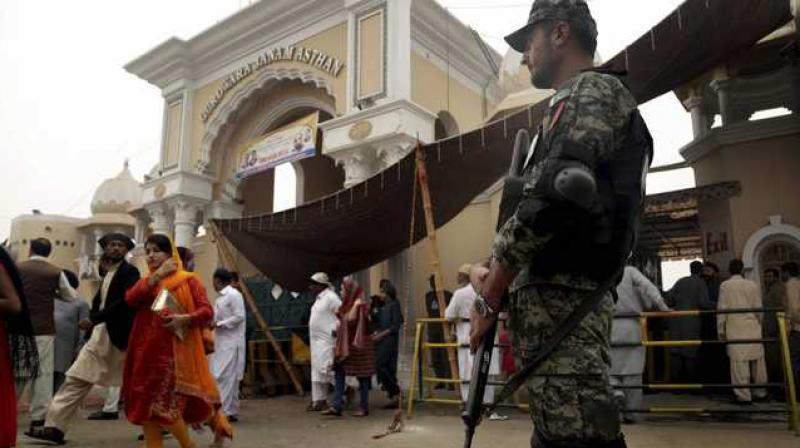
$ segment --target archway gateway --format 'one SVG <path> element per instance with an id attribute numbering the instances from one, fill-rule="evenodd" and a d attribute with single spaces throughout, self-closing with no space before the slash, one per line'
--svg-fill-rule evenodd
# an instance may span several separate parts
<path id="1" fill-rule="evenodd" d="M 335 111 L 332 99 L 325 90 L 298 80 L 285 80 L 278 82 L 268 81 L 264 88 L 255 90 L 248 100 L 240 103 L 238 109 L 231 113 L 219 136 L 213 143 L 211 150 L 212 165 L 222 186 L 220 199 L 234 202 L 243 206 L 242 215 L 247 216 L 272 213 L 274 209 L 275 168 L 282 161 L 292 164 L 296 174 L 296 201 L 298 205 L 334 192 L 342 188 L 345 174 L 330 157 L 322 154 L 323 136 L 316 124 L 333 118 Z M 293 146 L 299 143 L 304 145 L 300 151 Z"/>

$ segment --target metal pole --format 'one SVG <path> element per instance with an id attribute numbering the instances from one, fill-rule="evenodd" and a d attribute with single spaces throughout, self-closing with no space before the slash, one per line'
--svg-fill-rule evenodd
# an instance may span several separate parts
<path id="1" fill-rule="evenodd" d="M 800 415 L 798 415 L 798 407 L 796 391 L 796 387 L 789 349 L 787 328 L 786 323 L 785 313 L 782 312 L 777 314 L 779 329 L 779 335 L 781 343 L 781 350 L 785 376 L 787 399 L 786 401 L 789 418 L 789 429 L 794 430 L 797 435 L 800 435 Z"/>
<path id="2" fill-rule="evenodd" d="M 418 322 L 416 325 L 414 355 L 412 363 L 411 382 L 409 386 L 407 415 L 410 419 L 413 414 L 415 400 L 414 393 L 417 380 L 417 374 L 419 367 L 419 362 L 418 362 L 421 343 L 422 323 Z"/>

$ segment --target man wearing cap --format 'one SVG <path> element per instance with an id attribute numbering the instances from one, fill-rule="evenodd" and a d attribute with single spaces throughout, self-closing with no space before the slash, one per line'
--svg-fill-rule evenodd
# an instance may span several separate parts
<path id="1" fill-rule="evenodd" d="M 311 284 L 308 289 L 317 297 L 311 309 L 309 324 L 309 330 L 311 362 L 312 401 L 306 410 L 313 411 L 321 411 L 326 408 L 326 401 L 329 386 L 334 377 L 333 363 L 334 359 L 334 348 L 339 321 L 337 313 L 342 303 L 340 298 L 333 290 L 332 285 L 327 274 L 320 272 L 311 276 Z"/>
<path id="2" fill-rule="evenodd" d="M 534 369 L 526 381 L 535 429 L 531 444 L 535 447 L 625 447 L 617 407 L 609 384 L 610 340 L 613 302 L 610 292 L 633 248 L 644 196 L 644 178 L 652 156 L 652 141 L 631 93 L 618 78 L 592 68 L 598 31 L 585 0 L 535 0 L 526 25 L 506 38 L 511 47 L 522 53 L 535 88 L 556 89 L 522 168 L 524 187 L 514 214 L 503 224 L 495 239 L 489 268 L 474 268 L 470 277 L 479 294 L 475 301 L 470 341 L 473 351 L 499 312 L 504 291 L 509 290 L 508 324 L 518 366 L 526 366 L 567 320 L 577 324 Z M 593 307 L 587 315 L 575 316 L 572 312 L 587 300 Z"/>
<path id="3" fill-rule="evenodd" d="M 104 253 L 104 258 L 108 260 L 107 272 L 93 300 L 90 318 L 79 323 L 81 329 L 92 330 L 91 336 L 80 352 L 77 359 L 66 373 L 66 380 L 53 399 L 48 409 L 44 428 L 33 430 L 30 435 L 39 439 L 62 443 L 68 426 L 83 400 L 89 393 L 94 385 L 116 387 L 121 386 L 124 359 L 134 314 L 128 307 L 124 299 L 126 293 L 140 278 L 139 270 L 125 260 L 125 256 L 134 246 L 134 242 L 128 237 L 119 233 L 109 233 L 98 241 Z"/>

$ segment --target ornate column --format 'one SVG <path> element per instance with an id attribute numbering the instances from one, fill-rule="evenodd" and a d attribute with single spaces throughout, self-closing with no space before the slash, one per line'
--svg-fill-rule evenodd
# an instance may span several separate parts
<path id="1" fill-rule="evenodd" d="M 197 231 L 198 222 L 197 217 L 200 208 L 198 204 L 190 201 L 182 200 L 178 200 L 173 206 L 175 218 L 174 223 L 174 228 L 175 232 L 174 241 L 177 246 L 191 247 Z"/>
<path id="2" fill-rule="evenodd" d="M 731 88 L 731 79 L 717 79 L 710 83 L 711 88 L 716 92 L 718 98 L 720 114 L 723 126 L 725 126 L 732 123 L 733 116 L 732 116 L 730 92 Z"/>
<path id="3" fill-rule="evenodd" d="M 134 239 L 137 245 L 143 245 L 145 240 L 149 223 L 148 217 L 141 214 L 137 214 L 135 217 L 136 221 L 134 233 Z"/>
<path id="4" fill-rule="evenodd" d="M 162 234 L 171 235 L 172 233 L 172 226 L 171 217 L 166 207 L 162 204 L 157 204 L 152 206 L 147 207 L 147 211 L 151 218 L 153 223 L 153 232 Z"/>
<path id="5" fill-rule="evenodd" d="M 94 238 L 93 243 L 90 247 L 93 247 L 93 251 L 94 255 L 98 261 L 102 254 L 102 249 L 99 244 L 98 241 L 102 238 L 104 234 L 102 230 L 98 228 L 95 228 L 92 233 Z"/>
<path id="6" fill-rule="evenodd" d="M 692 123 L 693 134 L 695 141 L 708 133 L 711 125 L 711 121 L 706 111 L 705 101 L 702 96 L 691 96 L 684 101 L 684 105 L 690 111 Z"/>

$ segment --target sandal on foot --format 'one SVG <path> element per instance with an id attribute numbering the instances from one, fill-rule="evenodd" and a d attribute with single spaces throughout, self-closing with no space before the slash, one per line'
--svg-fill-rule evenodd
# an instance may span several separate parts
<path id="1" fill-rule="evenodd" d="M 333 408 L 329 408 L 321 413 L 321 415 L 328 416 L 342 417 L 342 412 Z"/>
<path id="2" fill-rule="evenodd" d="M 24 434 L 27 436 L 35 439 L 42 440 L 55 443 L 59 445 L 65 445 L 64 434 L 59 428 L 51 427 L 32 427 Z"/>

